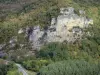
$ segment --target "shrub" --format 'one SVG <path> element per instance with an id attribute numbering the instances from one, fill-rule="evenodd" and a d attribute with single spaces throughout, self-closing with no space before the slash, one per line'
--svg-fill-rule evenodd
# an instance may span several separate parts
<path id="1" fill-rule="evenodd" d="M 67 61 L 63 61 L 54 63 L 42 68 L 41 69 L 37 75 L 99 75 L 100 74 L 98 65 L 86 62 L 87 61 L 79 60 L 81 61 L 77 60 L 75 60 L 71 61 L 73 60 L 69 60 Z"/>
<path id="2" fill-rule="evenodd" d="M 23 75 L 23 74 L 18 72 L 18 69 L 13 69 L 9 71 L 8 70 L 7 75 Z"/>
<path id="3" fill-rule="evenodd" d="M 8 64 L 7 61 L 5 61 L 0 59 L 0 75 L 6 75 L 8 71 L 14 67 L 12 62 L 9 62 Z M 6 63 L 7 63 L 7 64 Z"/>
<path id="4" fill-rule="evenodd" d="M 65 60 L 69 59 L 68 58 L 68 55 L 67 44 L 59 43 L 51 43 L 45 46 L 39 51 L 38 56 L 41 58 L 50 59 L 54 61 Z"/>
<path id="5" fill-rule="evenodd" d="M 37 72 L 38 70 L 39 72 L 39 69 L 43 66 L 45 66 L 49 64 L 50 62 L 46 60 L 27 60 L 29 61 L 24 61 L 22 64 L 26 69 Z"/>

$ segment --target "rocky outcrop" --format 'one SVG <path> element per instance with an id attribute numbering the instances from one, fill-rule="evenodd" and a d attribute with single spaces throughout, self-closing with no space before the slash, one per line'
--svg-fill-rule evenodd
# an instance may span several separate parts
<path id="1" fill-rule="evenodd" d="M 80 15 L 76 14 L 74 8 L 70 7 L 66 8 L 61 8 L 60 11 L 60 15 L 57 16 L 59 17 L 53 18 L 52 18 L 51 22 L 51 26 L 48 26 L 48 28 L 43 30 L 40 30 L 42 29 L 38 26 L 33 27 L 35 28 L 30 28 L 27 30 L 31 32 L 29 34 L 28 32 L 29 39 L 32 43 L 33 44 L 33 48 L 35 49 L 39 49 L 42 45 L 50 42 L 65 42 L 63 41 L 69 42 L 73 42 L 78 39 L 82 39 L 81 38 L 83 34 L 83 28 L 87 28 L 90 24 L 93 24 L 93 20 L 88 18 L 84 16 L 81 15 L 86 13 L 84 12 L 86 11 L 80 10 L 79 11 Z M 21 29 L 19 33 L 23 32 L 21 31 Z"/>

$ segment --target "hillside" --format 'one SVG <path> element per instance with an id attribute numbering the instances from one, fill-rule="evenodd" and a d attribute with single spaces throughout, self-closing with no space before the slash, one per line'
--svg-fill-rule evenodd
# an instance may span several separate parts
<path id="1" fill-rule="evenodd" d="M 22 65 L 25 69 L 29 70 L 29 72 L 34 72 L 38 75 L 58 75 L 58 74 L 62 75 L 67 74 L 66 71 L 70 75 L 99 75 L 100 66 L 99 61 L 100 63 L 100 0 L 0 0 L 0 58 L 18 63 Z M 0 75 L 3 75 L 1 74 L 1 69 L 0 71 Z M 13 70 L 10 71 L 13 72 Z M 64 63 L 63 65 L 61 64 Z M 63 66 L 68 66 L 66 67 Z"/>

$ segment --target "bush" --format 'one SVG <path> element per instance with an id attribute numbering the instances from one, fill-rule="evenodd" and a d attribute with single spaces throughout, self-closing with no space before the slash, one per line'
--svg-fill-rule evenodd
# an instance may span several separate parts
<path id="1" fill-rule="evenodd" d="M 67 44 L 59 43 L 51 43 L 45 46 L 39 51 L 38 56 L 38 57 L 46 59 L 50 59 L 54 61 L 65 60 L 67 60 L 68 59 L 68 55 Z"/>
<path id="2" fill-rule="evenodd" d="M 46 60 L 27 60 L 29 61 L 24 61 L 22 64 L 26 69 L 37 72 L 38 70 L 39 72 L 39 69 L 43 66 L 45 66 L 49 64 L 50 62 Z"/>
<path id="3" fill-rule="evenodd" d="M 9 70 L 13 68 L 13 63 L 12 62 L 10 63 L 5 62 L 7 61 L 1 60 L 0 61 L 0 75 L 6 75 Z M 6 65 L 6 63 L 7 63 L 7 64 Z"/>
<path id="4" fill-rule="evenodd" d="M 98 28 L 94 26 L 92 27 L 91 27 L 87 30 L 91 33 L 88 33 L 92 36 L 86 36 L 85 39 L 84 38 L 81 42 L 81 50 L 85 52 L 86 52 L 93 57 L 99 57 L 100 55 L 100 34 L 99 36 L 100 32 L 100 28 Z"/>
<path id="5" fill-rule="evenodd" d="M 8 70 L 7 75 L 23 75 L 23 74 L 18 72 L 18 69 L 13 69 L 9 71 Z"/>
<path id="6" fill-rule="evenodd" d="M 73 60 L 69 60 L 67 61 L 63 61 L 51 64 L 47 66 L 42 68 L 37 75 L 99 75 L 100 74 L 99 70 L 100 70 L 98 66 L 98 65 L 86 62 L 87 61 L 79 60 L 81 61 L 77 60 L 75 60 L 71 61 Z"/>
<path id="7" fill-rule="evenodd" d="M 6 75 L 7 73 L 8 68 L 7 67 L 6 65 L 0 65 L 0 75 Z"/>

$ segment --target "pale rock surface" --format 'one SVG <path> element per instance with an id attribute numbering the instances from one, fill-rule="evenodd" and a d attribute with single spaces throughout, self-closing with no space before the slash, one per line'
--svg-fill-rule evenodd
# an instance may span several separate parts
<path id="1" fill-rule="evenodd" d="M 83 33 L 82 29 L 85 28 L 86 28 L 91 24 L 93 24 L 93 20 L 85 17 L 84 15 L 84 17 L 80 16 L 82 14 L 85 14 L 85 11 L 81 10 L 78 12 L 81 14 L 79 15 L 78 15 L 74 12 L 74 8 L 70 7 L 66 8 L 61 8 L 60 11 L 61 15 L 60 15 L 56 18 L 52 18 L 51 22 L 51 26 L 49 26 L 47 30 L 41 30 L 39 26 L 36 26 L 34 27 L 32 32 L 29 36 L 29 40 L 32 42 L 33 46 L 34 49 L 38 49 L 44 44 L 51 42 L 62 42 L 66 41 L 69 42 L 73 42 L 78 39 L 82 37 Z"/>
<path id="2" fill-rule="evenodd" d="M 18 34 L 20 34 L 24 33 L 24 31 L 21 27 L 21 29 L 19 29 Z"/>

